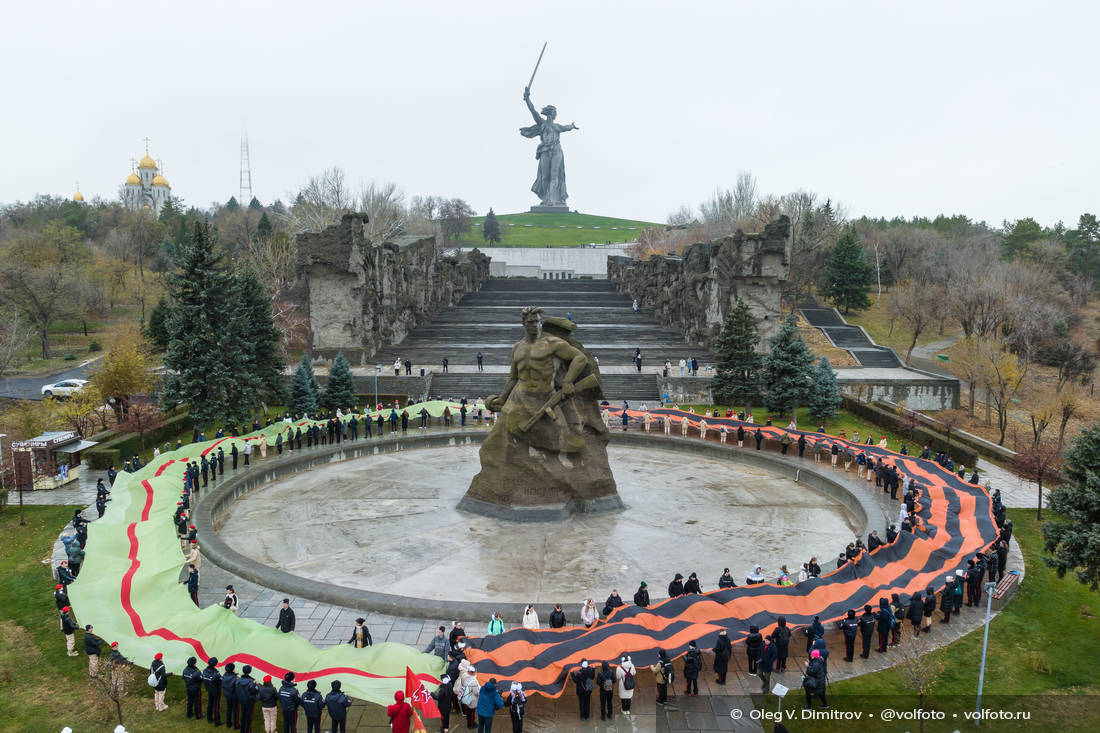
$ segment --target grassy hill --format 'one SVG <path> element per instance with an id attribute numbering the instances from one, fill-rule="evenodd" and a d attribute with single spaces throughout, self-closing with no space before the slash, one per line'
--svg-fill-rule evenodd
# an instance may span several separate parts
<path id="1" fill-rule="evenodd" d="M 555 214 L 518 213 L 496 215 L 501 227 L 502 240 L 498 246 L 515 247 L 554 247 L 584 245 L 591 243 L 617 243 L 634 241 L 641 229 L 663 225 L 655 223 L 575 213 Z M 473 228 L 459 241 L 460 247 L 487 246 L 480 231 L 484 216 L 473 219 Z"/>

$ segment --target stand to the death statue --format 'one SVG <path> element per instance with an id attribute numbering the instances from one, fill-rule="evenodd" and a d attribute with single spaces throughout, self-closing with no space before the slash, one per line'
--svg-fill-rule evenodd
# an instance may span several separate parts
<path id="1" fill-rule="evenodd" d="M 486 407 L 498 413 L 496 422 L 480 449 L 481 468 L 457 508 L 475 513 L 515 521 L 556 521 L 568 518 L 572 514 L 615 510 L 624 508 L 608 463 L 607 453 L 608 431 L 601 418 L 598 405 L 602 395 L 597 364 L 571 334 L 577 324 L 559 317 L 542 320 L 539 308 L 524 308 L 523 316 L 527 336 L 513 347 L 510 377 L 502 393 L 486 399 Z"/>

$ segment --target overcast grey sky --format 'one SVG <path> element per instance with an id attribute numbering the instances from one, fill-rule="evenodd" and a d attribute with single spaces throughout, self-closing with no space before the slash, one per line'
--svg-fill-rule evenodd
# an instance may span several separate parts
<path id="1" fill-rule="evenodd" d="M 802 188 L 832 197 L 857 216 L 963 214 L 992 223 L 1032 215 L 1046 225 L 1098 209 L 1098 5 L 1093 2 L 575 2 L 170 2 L 85 2 L 6 2 L 0 29 L 0 66 L 5 112 L 0 118 L 0 203 L 46 193 L 70 196 L 77 180 L 86 196 L 114 197 L 148 136 L 176 196 L 200 206 L 237 193 L 241 131 L 250 139 L 254 192 L 264 202 L 286 197 L 312 174 L 341 165 L 352 181 L 396 181 L 406 192 L 464 197 L 479 211 L 521 212 L 534 203 L 535 141 L 521 138 L 517 128 L 530 122 L 521 95 L 543 40 L 550 41 L 531 95 L 537 105 L 555 104 L 562 123 L 575 121 L 582 129 L 562 135 L 571 206 L 583 212 L 661 221 L 681 204 L 697 204 L 718 186 L 730 186 L 738 170 L 752 170 L 762 192 L 779 193 Z"/>

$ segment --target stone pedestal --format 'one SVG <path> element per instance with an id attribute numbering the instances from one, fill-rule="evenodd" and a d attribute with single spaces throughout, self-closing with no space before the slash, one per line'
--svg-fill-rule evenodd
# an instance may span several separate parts
<path id="1" fill-rule="evenodd" d="M 532 213 L 546 213 L 550 214 L 571 213 L 571 211 L 567 205 L 554 206 L 550 205 L 536 205 L 530 207 L 529 212 Z"/>

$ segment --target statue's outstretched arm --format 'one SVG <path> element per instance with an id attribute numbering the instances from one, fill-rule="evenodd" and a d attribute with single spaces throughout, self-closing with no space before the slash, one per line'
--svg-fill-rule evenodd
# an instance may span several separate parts
<path id="1" fill-rule="evenodd" d="M 536 110 L 532 102 L 526 89 L 525 88 L 524 100 L 535 123 L 536 124 L 542 124 L 544 120 L 543 119 Z"/>

